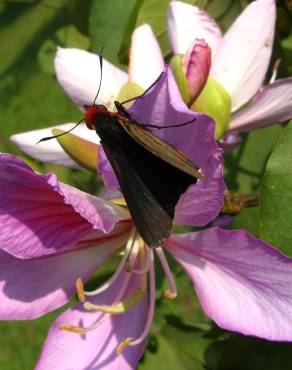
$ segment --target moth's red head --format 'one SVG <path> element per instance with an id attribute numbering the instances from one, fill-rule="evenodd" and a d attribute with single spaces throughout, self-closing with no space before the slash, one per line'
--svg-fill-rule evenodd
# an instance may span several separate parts
<path id="1" fill-rule="evenodd" d="M 108 111 L 106 107 L 106 106 L 99 104 L 101 105 L 96 105 L 94 104 L 90 106 L 88 105 L 84 105 L 85 111 L 86 109 L 85 116 L 85 121 L 88 128 L 92 130 L 95 130 L 95 127 L 94 118 L 101 113 L 107 112 Z"/>

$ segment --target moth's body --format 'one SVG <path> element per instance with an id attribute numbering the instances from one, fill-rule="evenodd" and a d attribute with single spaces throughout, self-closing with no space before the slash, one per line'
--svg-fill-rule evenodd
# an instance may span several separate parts
<path id="1" fill-rule="evenodd" d="M 108 112 L 105 106 L 99 105 L 86 106 L 85 120 L 88 128 L 96 130 L 106 155 L 117 177 L 119 184 L 136 227 L 139 233 L 149 247 L 157 247 L 163 245 L 163 240 L 169 237 L 172 227 L 172 221 L 174 217 L 175 207 L 180 197 L 190 185 L 196 182 L 198 175 L 198 168 L 173 147 L 156 136 L 146 127 L 133 120 L 120 104 L 116 103 L 118 113 Z"/>

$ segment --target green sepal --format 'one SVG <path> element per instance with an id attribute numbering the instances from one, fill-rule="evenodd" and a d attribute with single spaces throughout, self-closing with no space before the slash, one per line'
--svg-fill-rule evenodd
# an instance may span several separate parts
<path id="1" fill-rule="evenodd" d="M 118 95 L 117 100 L 118 102 L 122 102 L 129 99 L 134 98 L 142 94 L 144 89 L 137 84 L 129 81 L 124 85 L 123 85 Z M 133 101 L 133 102 L 126 103 L 124 107 L 128 107 L 133 104 L 134 100 Z"/>
<path id="2" fill-rule="evenodd" d="M 183 55 L 181 54 L 177 54 L 172 57 L 170 64 L 171 68 L 177 84 L 184 102 L 188 105 L 190 102 L 190 93 L 188 83 L 182 64 L 182 59 Z"/>
<path id="3" fill-rule="evenodd" d="M 220 83 L 210 77 L 209 77 L 202 91 L 194 103 L 191 107 L 191 110 L 198 112 L 201 112 L 208 115 L 214 119 L 216 126 L 215 132 L 215 136 L 217 140 L 221 139 L 228 129 L 230 120 L 231 110 L 231 97 Z"/>
<path id="4" fill-rule="evenodd" d="M 56 138 L 59 143 L 67 154 L 78 164 L 82 167 L 95 172 L 97 171 L 98 163 L 98 145 L 82 138 L 70 133 L 67 134 Z M 53 135 L 58 135 L 64 133 L 65 131 L 58 129 L 53 129 L 52 131 Z M 96 135 L 94 131 L 92 134 Z"/>

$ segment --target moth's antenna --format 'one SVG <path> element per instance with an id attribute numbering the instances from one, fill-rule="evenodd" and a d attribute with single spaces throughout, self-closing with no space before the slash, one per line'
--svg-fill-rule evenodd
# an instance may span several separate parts
<path id="1" fill-rule="evenodd" d="M 80 124 L 85 120 L 83 119 L 81 120 L 72 128 L 67 131 L 57 135 L 46 137 L 43 138 L 36 143 L 39 144 L 41 142 L 50 140 L 64 135 L 72 131 L 73 130 Z"/>
<path id="2" fill-rule="evenodd" d="M 95 105 L 97 97 L 98 97 L 101 87 L 102 79 L 103 62 L 103 58 L 102 53 L 104 48 L 103 46 L 99 54 L 100 70 L 101 71 L 100 74 L 100 80 L 98 90 L 93 102 L 93 105 Z"/>

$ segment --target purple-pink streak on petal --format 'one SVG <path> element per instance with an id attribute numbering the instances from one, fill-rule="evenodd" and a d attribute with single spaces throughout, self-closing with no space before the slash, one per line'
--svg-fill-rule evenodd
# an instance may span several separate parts
<path id="1" fill-rule="evenodd" d="M 126 242 L 129 230 L 125 227 L 123 232 L 121 231 L 113 237 L 109 234 L 105 237 L 96 240 L 93 247 L 89 248 L 90 242 L 87 240 L 75 246 L 75 250 L 65 252 L 45 257 L 26 260 L 20 259 L 12 256 L 3 251 L 0 251 L 0 320 L 26 320 L 35 318 L 43 315 L 65 304 L 76 292 L 75 282 L 79 277 L 85 282 L 95 271 L 116 249 L 120 247 Z"/>
<path id="2" fill-rule="evenodd" d="M 234 114 L 231 119 L 229 130 L 246 131 L 252 130 L 276 123 L 282 122 L 288 119 L 292 118 L 292 77 L 289 78 L 277 80 L 267 86 L 259 93 L 255 97 L 246 108 L 244 108 L 239 112 Z"/>
<path id="3" fill-rule="evenodd" d="M 244 231 L 229 231 L 218 228 L 212 228 L 199 232 L 172 236 L 166 243 L 168 249 L 187 272 L 191 279 L 206 314 L 222 328 L 242 333 L 246 335 L 253 335 L 271 340 L 292 341 L 292 336 L 292 259 L 287 257 L 266 243 L 250 235 Z"/>
<path id="4" fill-rule="evenodd" d="M 73 244 L 95 229 L 108 233 L 113 230 L 116 223 L 128 217 L 128 213 L 111 203 L 82 192 L 58 181 L 54 174 L 40 175 L 34 172 L 21 160 L 11 155 L 2 153 L 0 157 L 0 187 L 2 194 L 0 208 L 0 248 L 19 258 L 29 258 L 41 256 L 56 252 L 62 248 Z"/>
<path id="5" fill-rule="evenodd" d="M 207 43 L 202 39 L 196 39 L 192 44 L 185 55 L 183 56 L 182 61 L 183 68 L 187 79 L 190 93 L 190 100 L 189 106 L 194 102 L 195 98 L 199 95 L 205 84 L 207 80 L 209 74 L 211 63 L 211 50 Z"/>
<path id="6" fill-rule="evenodd" d="M 36 370 L 66 370 L 70 369 L 79 370 L 89 369 L 110 370 L 134 370 L 144 351 L 145 342 L 133 347 L 129 346 L 125 348 L 121 355 L 117 356 L 116 351 L 118 345 L 127 337 L 137 338 L 142 331 L 146 320 L 146 314 L 147 304 L 145 299 L 126 313 L 119 315 L 108 315 L 97 328 L 81 336 L 73 333 L 61 331 L 58 327 L 62 324 L 71 324 L 75 325 L 88 326 L 94 323 L 102 314 L 97 312 L 92 313 L 84 310 L 81 304 L 76 305 L 75 307 L 64 312 L 53 325 L 50 330 L 42 351 Z M 114 299 L 122 285 L 125 272 L 111 288 L 101 294 L 96 298 L 90 299 L 91 302 L 97 304 L 112 304 Z M 134 290 L 138 286 L 132 278 L 129 285 L 128 294 Z"/>

